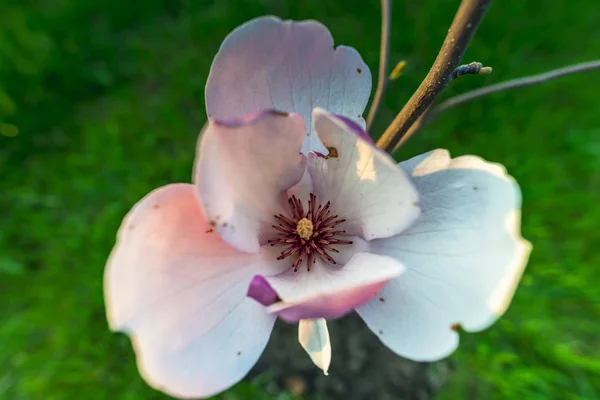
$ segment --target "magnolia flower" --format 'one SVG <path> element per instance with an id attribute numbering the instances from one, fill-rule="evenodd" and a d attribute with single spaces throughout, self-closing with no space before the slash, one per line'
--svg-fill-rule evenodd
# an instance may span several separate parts
<path id="1" fill-rule="evenodd" d="M 327 373 L 332 351 L 326 321 L 356 311 L 379 339 L 395 353 L 414 360 L 433 361 L 447 356 L 458 346 L 457 324 L 471 332 L 487 328 L 506 310 L 528 258 L 531 245 L 520 237 L 520 193 L 516 182 L 499 166 L 470 155 L 452 159 L 446 150 L 437 150 L 396 165 L 390 156 L 376 148 L 364 131 L 363 113 L 371 90 L 371 72 L 355 50 L 341 46 L 334 48 L 332 36 L 324 26 L 314 21 L 297 23 L 270 17 L 254 19 L 233 31 L 223 43 L 213 63 L 205 90 L 209 121 L 199 138 L 193 184 L 178 183 L 156 189 L 135 205 L 124 220 L 105 272 L 106 307 L 111 328 L 129 334 L 135 348 L 140 372 L 151 386 L 181 398 L 212 396 L 236 383 L 246 375 L 265 348 L 277 317 L 299 326 L 299 341 L 313 361 Z"/>

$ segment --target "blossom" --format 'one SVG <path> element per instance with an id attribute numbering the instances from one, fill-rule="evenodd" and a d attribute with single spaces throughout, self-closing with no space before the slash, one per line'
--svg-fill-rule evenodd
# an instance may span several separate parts
<path id="1" fill-rule="evenodd" d="M 423 362 L 447 357 L 458 345 L 457 323 L 469 332 L 488 328 L 507 308 L 528 258 L 531 245 L 520 237 L 520 193 L 517 183 L 499 166 L 470 155 L 452 159 L 446 150 L 435 150 L 396 165 L 390 156 L 376 148 L 365 132 L 362 114 L 371 90 L 371 73 L 356 51 L 343 45 L 335 48 L 329 30 L 315 21 L 295 23 L 267 16 L 250 21 L 233 31 L 223 43 L 213 63 L 206 87 L 206 103 L 209 121 L 199 137 L 193 184 L 179 183 L 158 188 L 137 203 L 123 221 L 105 271 L 105 298 L 110 328 L 127 333 L 133 341 L 141 374 L 151 386 L 180 398 L 207 397 L 228 388 L 244 377 L 260 356 L 267 343 L 276 318 L 299 325 L 299 341 L 313 361 L 327 373 L 332 351 L 325 320 L 338 318 L 355 310 L 386 346 L 399 355 Z"/>

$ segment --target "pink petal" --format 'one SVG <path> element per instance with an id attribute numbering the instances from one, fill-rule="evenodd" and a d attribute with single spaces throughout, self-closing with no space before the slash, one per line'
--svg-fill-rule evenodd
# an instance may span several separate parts
<path id="1" fill-rule="evenodd" d="M 317 261 L 310 271 L 302 269 L 296 272 L 291 269 L 278 275 L 255 278 L 252 283 L 248 294 L 258 300 L 274 293 L 280 301 L 269 304 L 268 310 L 288 322 L 296 322 L 302 319 L 310 319 L 323 318 L 329 319 L 338 318 L 346 314 L 375 296 L 389 280 L 401 274 L 403 270 L 403 265 L 391 258 L 367 253 L 356 253 L 349 262 L 342 267 L 333 266 Z"/>
<path id="2" fill-rule="evenodd" d="M 261 304 L 265 306 L 269 306 L 275 303 L 280 301 L 277 293 L 271 286 L 268 281 L 265 277 L 260 275 L 255 275 L 252 279 L 248 288 L 247 296 L 257 301 Z"/>
<path id="3" fill-rule="evenodd" d="M 305 171 L 305 158 L 299 151 L 304 136 L 305 126 L 302 117 L 297 114 L 288 114 L 267 110 L 230 121 L 210 121 L 200 137 L 195 168 L 195 178 L 201 203 L 211 224 L 227 243 L 244 252 L 257 252 L 264 241 L 260 234 L 274 223 L 273 216 L 283 212 L 282 203 L 283 192 L 299 182 Z"/>
<path id="4" fill-rule="evenodd" d="M 214 60 L 205 90 L 208 117 L 223 119 L 240 116 L 253 111 L 268 108 L 300 113 L 306 121 L 309 135 L 301 148 L 304 153 L 313 150 L 324 152 L 324 147 L 313 134 L 311 112 L 314 107 L 322 107 L 330 111 L 350 118 L 364 127 L 365 123 L 362 114 L 369 98 L 371 87 L 371 74 L 366 64 L 354 49 L 344 46 L 334 47 L 333 38 L 326 27 L 315 21 L 294 22 L 281 20 L 274 17 L 262 17 L 250 21 L 237 28 L 227 36 Z"/>
<path id="5" fill-rule="evenodd" d="M 207 397 L 226 389 L 242 379 L 257 360 L 267 343 L 275 318 L 265 312 L 264 307 L 246 297 L 246 289 L 254 273 L 276 273 L 280 270 L 261 254 L 241 253 L 229 246 L 214 232 L 199 206 L 193 185 L 175 184 L 155 190 L 138 203 L 124 220 L 105 272 L 105 297 L 108 320 L 112 329 L 125 332 L 131 337 L 137 356 L 140 373 L 151 386 L 177 397 Z"/>
<path id="6" fill-rule="evenodd" d="M 313 115 L 314 128 L 318 136 L 328 149 L 329 156 L 325 157 L 312 153 L 308 155 L 308 170 L 313 180 L 314 192 L 320 202 L 331 201 L 332 210 L 347 221 L 344 225 L 344 229 L 367 240 L 395 235 L 407 228 L 419 216 L 418 194 L 409 176 L 393 162 L 392 158 L 369 142 L 363 139 L 363 131 L 339 117 L 320 109 L 315 109 Z"/>
<path id="7" fill-rule="evenodd" d="M 477 157 L 467 156 L 451 159 L 447 151 L 437 150 L 400 164 L 412 175 L 421 195 L 422 215 L 409 229 L 394 237 L 370 242 L 370 251 L 396 258 L 408 268 L 402 276 L 391 281 L 375 299 L 356 309 L 369 327 L 388 347 L 401 356 L 421 361 L 437 360 L 450 354 L 458 346 L 458 334 L 454 331 L 459 324 L 467 331 L 478 331 L 489 327 L 507 308 L 527 261 L 531 245 L 520 236 L 520 211 L 521 199 L 519 187 L 500 165 L 488 163 Z"/>

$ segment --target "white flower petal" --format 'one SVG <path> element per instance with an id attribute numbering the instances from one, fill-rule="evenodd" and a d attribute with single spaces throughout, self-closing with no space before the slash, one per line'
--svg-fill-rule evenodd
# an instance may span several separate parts
<path id="1" fill-rule="evenodd" d="M 328 29 L 317 21 L 292 22 L 273 17 L 260 17 L 241 25 L 227 36 L 213 62 L 205 91 L 207 111 L 209 118 L 227 119 L 269 107 L 283 111 L 300 113 L 307 123 L 308 135 L 302 147 L 304 153 L 313 150 L 324 152 L 323 146 L 312 133 L 311 112 L 314 107 L 322 107 L 332 112 L 351 118 L 364 127 L 365 123 L 362 114 L 368 102 L 371 89 L 371 75 L 369 69 L 355 49 L 344 46 L 334 47 L 333 39 Z"/>
<path id="2" fill-rule="evenodd" d="M 254 274 L 261 270 L 265 273 L 277 273 L 279 266 L 261 254 L 241 253 L 229 246 L 213 231 L 198 203 L 193 184 L 174 184 L 155 190 L 138 203 L 124 220 L 105 272 L 105 298 L 108 320 L 112 329 L 127 333 L 133 341 L 140 372 L 150 385 L 173 396 L 184 398 L 208 397 L 226 389 L 242 379 L 256 362 L 267 343 L 275 320 L 262 306 L 246 296 L 246 290 Z"/>
<path id="3" fill-rule="evenodd" d="M 299 321 L 299 341 L 303 348 L 316 366 L 323 370 L 324 374 L 327 375 L 331 360 L 331 347 L 328 329 L 327 328 L 326 320 L 322 318 L 318 319 L 304 319 Z"/>
<path id="4" fill-rule="evenodd" d="M 458 344 L 458 336 L 455 330 L 458 324 L 468 331 L 478 331 L 489 327 L 507 308 L 527 261 L 531 245 L 520 236 L 520 191 L 516 183 L 500 165 L 488 163 L 477 157 L 467 156 L 450 159 L 447 151 L 437 150 L 401 164 L 413 177 L 421 196 L 422 215 L 409 229 L 394 237 L 371 241 L 370 251 L 396 258 L 406 266 L 406 272 L 388 283 L 375 299 L 356 309 L 371 330 L 391 349 L 402 356 L 421 361 L 437 360 L 450 354 Z"/>
<path id="5" fill-rule="evenodd" d="M 242 251 L 249 252 L 257 252 L 266 239 L 260 237 L 262 232 L 273 224 L 273 215 L 283 212 L 282 203 L 285 191 L 300 181 L 305 171 L 306 159 L 300 152 L 300 147 L 304 137 L 305 127 L 303 119 L 297 114 L 287 114 L 270 110 L 265 110 L 235 120 L 227 121 L 210 121 L 199 140 L 195 171 L 195 178 L 201 203 L 214 228 L 226 242 Z"/>
<path id="6" fill-rule="evenodd" d="M 333 212 L 346 220 L 344 227 L 350 234 L 356 234 L 367 240 L 395 235 L 407 228 L 419 216 L 418 194 L 408 174 L 396 165 L 391 157 L 377 148 L 362 137 L 365 133 L 359 127 L 321 109 L 315 109 L 313 113 L 314 128 L 318 136 L 329 150 L 330 156 L 324 157 L 313 153 L 309 154 L 307 167 L 311 176 L 318 201 L 322 202 L 331 201 Z"/>

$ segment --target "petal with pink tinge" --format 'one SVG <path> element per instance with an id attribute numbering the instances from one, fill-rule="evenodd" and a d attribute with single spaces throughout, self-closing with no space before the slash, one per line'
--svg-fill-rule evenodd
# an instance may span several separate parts
<path id="1" fill-rule="evenodd" d="M 321 203 L 330 201 L 332 210 L 342 218 L 347 219 L 344 228 L 351 234 L 358 235 L 367 240 L 395 235 L 407 228 L 419 216 L 418 194 L 408 174 L 394 163 L 391 157 L 377 148 L 371 143 L 363 139 L 364 132 L 358 127 L 337 116 L 316 108 L 313 113 L 314 129 L 324 145 L 328 148 L 328 155 L 324 156 L 313 153 L 309 154 L 307 167 L 312 179 L 315 194 Z"/>
<path id="2" fill-rule="evenodd" d="M 519 187 L 500 165 L 488 163 L 478 157 L 466 156 L 451 159 L 447 151 L 437 150 L 400 164 L 412 175 L 420 194 L 422 213 L 418 220 L 407 230 L 396 236 L 372 241 L 368 250 L 400 260 L 406 267 L 406 272 L 388 283 L 378 296 L 382 301 L 372 300 L 356 310 L 383 343 L 399 355 L 418 361 L 432 361 L 448 356 L 458 345 L 457 327 L 461 326 L 468 331 L 478 331 L 489 327 L 507 308 L 526 264 L 532 246 L 520 236 L 520 213 L 521 197 Z"/>
<path id="3" fill-rule="evenodd" d="M 275 17 L 260 17 L 241 25 L 227 36 L 213 62 L 205 91 L 207 111 L 209 118 L 227 119 L 265 108 L 273 108 L 288 112 L 298 112 L 306 119 L 308 135 L 302 147 L 304 154 L 311 150 L 325 152 L 324 147 L 312 133 L 312 111 L 313 107 L 322 107 L 330 111 L 350 118 L 364 127 L 365 123 L 362 114 L 367 104 L 371 89 L 371 73 L 358 52 L 352 48 L 344 46 L 334 47 L 333 39 L 328 29 L 317 21 L 305 21 L 301 22 L 283 21 Z"/>
<path id="4" fill-rule="evenodd" d="M 273 216 L 285 211 L 282 201 L 286 190 L 298 183 L 304 174 L 306 162 L 305 157 L 299 152 L 306 127 L 301 116 L 297 114 L 288 114 L 270 110 L 266 110 L 229 121 L 210 121 L 199 138 L 195 170 L 195 179 L 201 203 L 212 226 L 227 243 L 244 252 L 257 252 L 266 239 L 260 235 L 274 223 Z"/>
<path id="5" fill-rule="evenodd" d="M 242 253 L 227 245 L 213 230 L 203 213 L 197 199 L 194 186 L 187 184 L 174 184 L 155 190 L 138 203 L 124 220 L 118 234 L 118 238 L 106 268 L 104 286 L 108 320 L 112 329 L 127 333 L 133 341 L 140 373 L 151 386 L 176 397 L 189 398 L 207 397 L 224 390 L 242 379 L 256 362 L 267 343 L 275 320 L 262 306 L 246 296 L 246 289 L 253 275 L 261 270 L 265 273 L 277 273 L 279 267 L 273 265 L 263 255 Z"/>
<path id="6" fill-rule="evenodd" d="M 269 293 L 275 292 L 279 301 L 267 306 L 267 310 L 277 315 L 284 320 L 292 323 L 304 319 L 313 319 L 322 318 L 331 319 L 338 318 L 350 312 L 376 295 L 388 281 L 400 275 L 404 269 L 401 263 L 389 257 L 365 253 L 357 253 L 342 267 L 331 265 L 318 260 L 309 271 L 301 269 L 295 272 L 291 268 L 280 274 L 273 276 L 264 276 L 264 281 L 268 282 L 268 287 L 262 285 L 261 289 Z M 252 285 L 258 283 L 253 279 Z"/>

